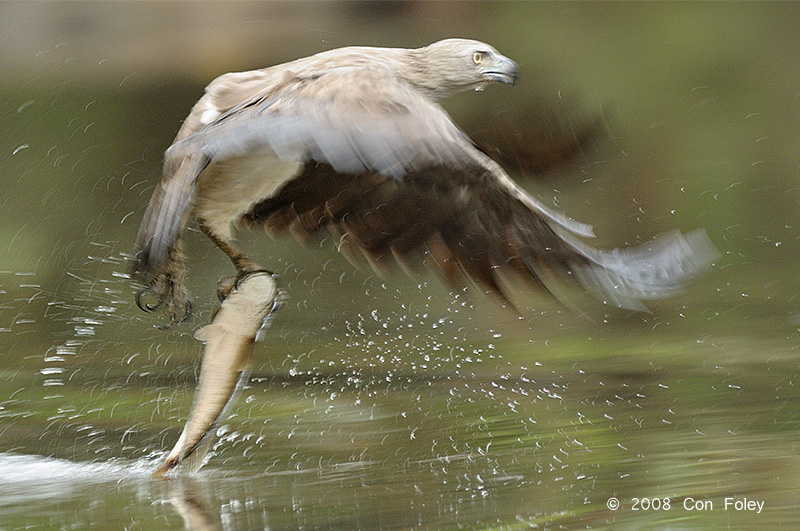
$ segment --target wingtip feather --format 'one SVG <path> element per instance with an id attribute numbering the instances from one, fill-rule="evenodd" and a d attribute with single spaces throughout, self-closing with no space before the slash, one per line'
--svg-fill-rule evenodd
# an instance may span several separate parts
<path id="1" fill-rule="evenodd" d="M 584 254 L 590 260 L 587 264 L 573 268 L 583 285 L 603 300 L 618 307 L 640 311 L 649 311 L 643 301 L 666 298 L 681 292 L 687 284 L 706 272 L 721 255 L 704 230 L 696 230 L 685 234 L 675 231 L 664 234 L 639 247 L 602 251 L 586 248 Z"/>

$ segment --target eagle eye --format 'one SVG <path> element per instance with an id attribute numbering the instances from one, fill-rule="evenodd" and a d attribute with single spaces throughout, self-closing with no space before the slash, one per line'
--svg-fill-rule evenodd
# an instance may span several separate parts
<path id="1" fill-rule="evenodd" d="M 476 65 L 481 63 L 483 59 L 484 55 L 484 52 L 474 52 L 472 58 L 473 61 Z"/>

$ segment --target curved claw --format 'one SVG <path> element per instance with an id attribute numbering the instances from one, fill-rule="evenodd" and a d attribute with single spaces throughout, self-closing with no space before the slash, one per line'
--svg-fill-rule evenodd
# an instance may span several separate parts
<path id="1" fill-rule="evenodd" d="M 242 270 L 238 271 L 234 281 L 233 289 L 238 290 L 241 282 L 248 276 L 252 274 L 261 273 L 265 273 L 269 275 L 274 278 L 276 277 L 275 273 L 269 270 L 263 269 L 256 269 L 254 270 Z"/>
<path id="2" fill-rule="evenodd" d="M 185 311 L 183 316 L 179 321 L 178 319 L 178 324 L 181 324 L 187 321 L 191 316 L 193 312 L 193 307 L 191 301 L 187 300 L 185 303 Z"/>
<path id="3" fill-rule="evenodd" d="M 180 319 L 176 319 L 174 316 L 170 316 L 170 320 L 166 324 L 160 325 L 156 325 L 155 327 L 160 330 L 167 330 L 172 327 L 172 325 L 177 323 L 179 325 L 187 321 L 191 317 L 192 313 L 192 302 L 187 300 L 184 305 L 184 315 Z"/>
<path id="4" fill-rule="evenodd" d="M 161 325 L 155 325 L 160 330 L 169 330 L 175 324 L 182 324 L 186 322 L 192 315 L 192 301 L 185 301 L 183 315 L 180 319 L 176 319 L 175 316 L 170 316 L 168 323 Z"/>
<path id="5" fill-rule="evenodd" d="M 144 287 L 136 292 L 135 299 L 136 304 L 139 309 L 145 312 L 152 312 L 156 310 L 162 306 L 163 301 L 158 301 L 155 305 L 151 305 L 146 303 L 142 301 L 142 297 L 147 293 L 152 291 L 150 287 Z"/>

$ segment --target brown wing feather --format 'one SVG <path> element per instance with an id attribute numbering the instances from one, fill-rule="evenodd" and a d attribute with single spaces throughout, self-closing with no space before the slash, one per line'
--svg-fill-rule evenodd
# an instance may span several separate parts
<path id="1" fill-rule="evenodd" d="M 666 234 L 649 245 L 623 250 L 601 251 L 584 244 L 563 225 L 540 214 L 531 199 L 520 198 L 521 189 L 511 189 L 488 169 L 477 167 L 462 171 L 440 166 L 408 174 L 401 180 L 374 173 L 344 175 L 325 164 L 308 163 L 300 176 L 286 185 L 279 193 L 255 206 L 243 219 L 251 225 L 264 225 L 273 235 L 289 232 L 301 238 L 307 238 L 326 229 L 334 229 L 342 234 L 345 243 L 356 247 L 378 271 L 395 260 L 405 267 L 414 267 L 426 262 L 453 286 L 460 286 L 472 282 L 507 301 L 510 294 L 505 292 L 503 278 L 520 279 L 549 292 L 554 282 L 579 282 L 602 300 L 624 308 L 647 310 L 641 301 L 673 295 L 687 281 L 705 269 L 715 257 L 715 251 L 704 232 Z"/>
<path id="2" fill-rule="evenodd" d="M 325 229 L 336 228 L 348 243 L 354 245 L 376 266 L 396 260 L 406 267 L 415 267 L 426 261 L 450 283 L 459 286 L 470 280 L 489 291 L 506 298 L 496 276 L 499 271 L 526 279 L 538 286 L 543 286 L 537 269 L 546 267 L 562 275 L 568 275 L 571 268 L 588 264 L 587 259 L 563 242 L 547 223 L 476 167 L 469 176 L 443 166 L 408 174 L 401 180 L 374 173 L 367 173 L 355 176 L 338 173 L 326 164 L 308 164 L 302 175 L 288 184 L 275 196 L 259 204 L 244 219 L 251 225 L 263 224 L 272 234 L 291 233 L 304 239 Z"/>
<path id="3" fill-rule="evenodd" d="M 564 164 L 580 160 L 580 155 L 609 137 L 611 124 L 608 112 L 583 112 L 574 101 L 548 98 L 546 94 L 526 95 L 521 99 L 517 93 L 513 95 L 498 91 L 493 98 L 477 98 L 468 114 L 458 124 L 482 151 L 510 172 L 518 172 L 526 176 L 546 172 Z"/>

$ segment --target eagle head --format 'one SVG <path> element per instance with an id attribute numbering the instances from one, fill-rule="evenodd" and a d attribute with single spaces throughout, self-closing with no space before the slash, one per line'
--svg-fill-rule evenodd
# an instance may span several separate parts
<path id="1" fill-rule="evenodd" d="M 497 82 L 509 84 L 515 84 L 517 77 L 517 64 L 512 60 L 500 54 L 494 47 L 478 41 L 465 39 L 446 39 L 432 44 L 423 49 L 427 60 L 430 73 L 438 77 L 440 83 L 445 83 L 452 92 L 457 92 L 470 89 L 480 89 L 489 83 Z"/>

